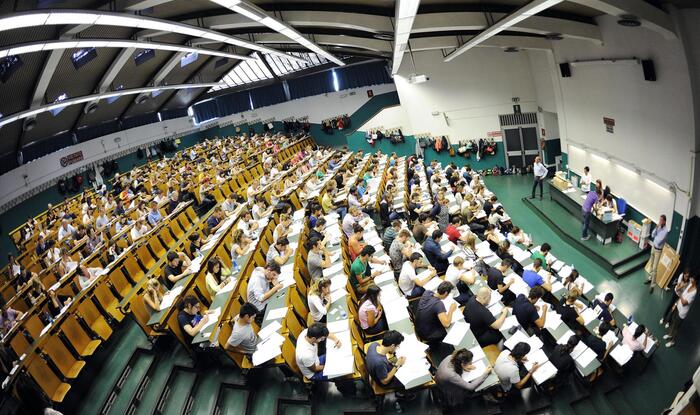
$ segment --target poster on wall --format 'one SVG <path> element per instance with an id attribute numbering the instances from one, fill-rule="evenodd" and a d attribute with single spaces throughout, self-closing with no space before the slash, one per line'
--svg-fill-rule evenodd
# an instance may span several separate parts
<path id="1" fill-rule="evenodd" d="M 373 91 L 374 90 L 370 89 L 368 91 L 367 89 L 367 94 L 368 98 L 372 98 L 374 94 L 373 95 Z"/>
<path id="2" fill-rule="evenodd" d="M 83 160 L 83 151 L 79 151 L 65 156 L 60 159 L 60 163 L 61 167 L 67 167 L 67 166 L 78 162 Z"/>
<path id="3" fill-rule="evenodd" d="M 611 118 L 607 117 L 603 117 L 603 122 L 605 126 L 606 130 L 606 132 L 610 133 L 614 133 L 615 120 Z"/>
<path id="4" fill-rule="evenodd" d="M 498 138 L 502 137 L 502 132 L 500 131 L 489 131 L 491 132 L 487 132 L 487 137 L 492 138 Z"/>

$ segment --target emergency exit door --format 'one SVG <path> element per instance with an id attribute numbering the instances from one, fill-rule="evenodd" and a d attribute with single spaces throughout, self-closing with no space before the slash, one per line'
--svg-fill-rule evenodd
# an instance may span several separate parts
<path id="1" fill-rule="evenodd" d="M 501 120 L 501 128 L 504 141 L 504 148 L 506 155 L 506 163 L 508 168 L 514 167 L 523 168 L 534 163 L 534 159 L 540 154 L 540 150 L 538 142 L 536 113 L 527 113 L 523 114 L 509 114 L 500 116 Z"/>

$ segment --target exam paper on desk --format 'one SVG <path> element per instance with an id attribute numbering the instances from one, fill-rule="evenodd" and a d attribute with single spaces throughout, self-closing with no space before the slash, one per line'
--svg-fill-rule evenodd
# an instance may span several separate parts
<path id="1" fill-rule="evenodd" d="M 443 340 L 444 343 L 456 346 L 460 343 L 466 334 L 470 327 L 470 324 L 463 321 L 459 321 L 453 324 L 452 324 Z"/>

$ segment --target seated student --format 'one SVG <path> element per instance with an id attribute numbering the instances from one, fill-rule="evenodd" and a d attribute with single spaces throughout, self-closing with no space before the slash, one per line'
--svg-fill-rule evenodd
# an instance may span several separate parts
<path id="1" fill-rule="evenodd" d="M 262 195 L 258 195 L 255 199 L 252 209 L 252 216 L 254 220 L 258 221 L 265 218 L 269 217 L 272 213 L 273 207 L 271 206 L 266 209 L 266 200 Z"/>
<path id="2" fill-rule="evenodd" d="M 464 258 L 460 255 L 455 258 L 446 271 L 444 279 L 455 285 L 459 292 L 458 296 L 453 298 L 460 304 L 464 306 L 472 295 L 471 289 L 468 287 L 476 282 L 476 274 L 466 269 Z"/>
<path id="3" fill-rule="evenodd" d="M 534 260 L 533 269 L 525 269 L 523 273 L 522 278 L 531 288 L 538 286 L 540 286 L 547 291 L 551 291 L 552 284 L 551 283 L 551 274 L 548 275 L 545 281 L 539 273 L 542 268 L 542 262 L 540 258 Z"/>
<path id="4" fill-rule="evenodd" d="M 583 283 L 577 283 L 575 282 L 578 278 L 580 274 L 577 269 L 572 269 L 570 273 L 563 282 L 565 289 L 569 290 L 576 289 L 580 291 L 578 292 L 583 292 Z"/>
<path id="5" fill-rule="evenodd" d="M 464 236 L 460 232 L 458 228 L 461 226 L 461 219 L 457 216 L 452 218 L 450 224 L 446 228 L 444 232 L 452 243 L 457 243 Z"/>
<path id="6" fill-rule="evenodd" d="M 141 217 L 136 220 L 130 231 L 130 236 L 133 244 L 141 239 L 144 235 L 150 231 L 150 229 L 146 223 L 145 218 Z"/>
<path id="7" fill-rule="evenodd" d="M 477 294 L 469 299 L 463 311 L 465 321 L 469 323 L 472 331 L 477 340 L 482 347 L 498 344 L 503 339 L 499 331 L 508 315 L 508 308 L 503 307 L 497 319 L 487 307 L 491 299 L 491 289 L 483 286 L 478 289 Z"/>
<path id="8" fill-rule="evenodd" d="M 375 382 L 383 388 L 399 390 L 396 394 L 399 400 L 410 399 L 411 395 L 406 395 L 404 391 L 404 385 L 395 377 L 396 373 L 405 363 L 405 356 L 397 357 L 396 352 L 399 346 L 403 342 L 404 336 L 399 332 L 394 330 L 390 330 L 383 334 L 381 342 L 374 342 L 369 345 L 367 351 L 365 358 L 365 364 L 371 380 Z"/>
<path id="9" fill-rule="evenodd" d="M 322 216 L 323 212 L 323 211 L 321 206 L 317 204 L 312 204 L 309 209 L 310 210 L 309 223 L 309 227 L 313 229 L 316 225 L 316 221 Z"/>
<path id="10" fill-rule="evenodd" d="M 436 270 L 432 267 L 424 263 L 422 255 L 417 252 L 413 252 L 408 261 L 404 262 L 398 280 L 398 285 L 404 295 L 411 299 L 419 296 L 425 291 L 422 287 L 437 275 Z M 416 269 L 420 267 L 427 267 L 431 272 L 423 278 L 419 279 L 416 273 Z"/>
<path id="11" fill-rule="evenodd" d="M 585 332 L 582 339 L 585 344 L 595 352 L 600 360 L 604 360 L 612 349 L 615 343 L 611 340 L 607 346 L 603 338 L 612 328 L 609 324 L 603 321 L 600 324 L 597 329 L 592 332 Z"/>
<path id="12" fill-rule="evenodd" d="M 163 290 L 158 278 L 152 277 L 148 281 L 145 290 L 144 294 L 143 299 L 149 310 L 153 313 L 160 310 L 160 304 L 163 298 Z"/>
<path id="13" fill-rule="evenodd" d="M 256 267 L 250 275 L 247 290 L 247 300 L 257 308 L 259 312 L 256 317 L 256 322 L 261 323 L 264 317 L 264 313 L 268 302 L 271 296 L 283 288 L 282 283 L 278 283 L 277 278 L 280 272 L 280 268 L 278 264 L 274 263 L 269 263 L 264 267 Z"/>
<path id="14" fill-rule="evenodd" d="M 492 225 L 497 229 L 502 232 L 507 233 L 510 229 L 512 225 L 511 221 L 508 219 L 502 206 L 498 206 L 500 207 L 493 209 L 491 213 L 488 217 L 488 223 Z"/>
<path id="15" fill-rule="evenodd" d="M 203 242 L 201 236 L 198 232 L 193 232 L 195 233 L 190 234 L 188 238 L 190 242 L 189 251 L 189 256 L 195 257 L 200 255 L 200 250 L 203 245 Z"/>
<path id="16" fill-rule="evenodd" d="M 583 307 L 582 303 L 577 303 L 576 301 L 580 295 L 580 293 L 577 288 L 574 288 L 569 291 L 562 301 L 561 300 L 555 310 L 561 315 L 561 319 L 568 327 L 573 327 L 577 324 L 583 326 L 584 324 L 584 319 L 580 316 L 579 312 Z"/>
<path id="17" fill-rule="evenodd" d="M 357 256 L 362 249 L 366 244 L 363 239 L 364 228 L 356 222 L 353 226 L 353 232 L 348 239 L 348 249 L 351 261 L 354 261 Z"/>
<path id="18" fill-rule="evenodd" d="M 216 294 L 228 284 L 230 280 L 230 271 L 226 269 L 218 257 L 213 257 L 208 260 L 207 265 L 207 272 L 205 278 L 206 288 L 213 300 Z"/>
<path id="19" fill-rule="evenodd" d="M 314 322 L 322 323 L 326 324 L 328 310 L 330 309 L 331 303 L 330 289 L 331 285 L 330 279 L 324 278 L 320 278 L 313 281 L 315 281 L 309 289 L 307 300 L 309 308 L 309 314 Z"/>
<path id="20" fill-rule="evenodd" d="M 252 214 L 248 211 L 242 212 L 242 214 L 238 222 L 237 228 L 243 231 L 244 235 L 252 239 L 257 239 L 258 232 L 259 228 L 259 223 L 253 220 Z"/>
<path id="21" fill-rule="evenodd" d="M 287 238 L 286 237 L 278 240 L 274 243 L 270 245 L 266 257 L 266 263 L 275 263 L 281 266 L 286 264 L 294 253 L 293 249 L 291 247 Z"/>
<path id="22" fill-rule="evenodd" d="M 496 251 L 501 241 L 499 232 L 497 228 L 491 224 L 487 224 L 484 233 L 484 238 L 489 244 L 489 246 L 492 251 Z"/>
<path id="23" fill-rule="evenodd" d="M 606 293 L 602 302 L 597 298 L 591 303 L 591 307 L 598 312 L 598 318 L 608 323 L 613 327 L 616 327 L 616 322 L 612 315 L 612 312 L 610 308 L 614 299 L 614 295 L 611 293 Z"/>
<path id="24" fill-rule="evenodd" d="M 343 218 L 342 223 L 342 228 L 344 233 L 349 239 L 354 230 L 354 225 L 363 222 L 364 216 L 361 210 L 360 210 L 355 207 L 350 207 L 347 215 Z"/>
<path id="25" fill-rule="evenodd" d="M 322 198 L 321 204 L 326 214 L 327 213 L 337 213 L 340 218 L 344 218 L 348 211 L 346 207 L 342 206 L 336 206 L 333 201 L 337 193 L 337 189 L 332 188 L 325 192 Z"/>
<path id="26" fill-rule="evenodd" d="M 514 346 L 511 351 L 503 350 L 499 355 L 494 365 L 493 370 L 497 375 L 501 386 L 505 392 L 509 392 L 514 385 L 516 389 L 521 389 L 525 387 L 533 374 L 540 366 L 539 362 L 535 362 L 526 375 L 521 377 L 520 370 L 520 366 L 527 361 L 526 355 L 530 352 L 531 348 L 529 344 L 524 342 L 520 342 Z"/>
<path id="27" fill-rule="evenodd" d="M 360 321 L 360 325 L 366 335 L 375 335 L 388 329 L 388 325 L 385 317 L 383 314 L 383 309 L 380 302 L 380 296 L 381 292 L 380 288 L 373 284 L 368 286 L 366 291 L 362 298 L 359 301 L 360 306 L 358 310 L 358 316 Z"/>
<path id="28" fill-rule="evenodd" d="M 407 229 L 401 229 L 392 243 L 388 251 L 391 263 L 395 275 L 397 278 L 400 273 L 404 260 L 408 260 L 413 251 L 413 244 L 409 239 L 411 235 Z"/>
<path id="29" fill-rule="evenodd" d="M 418 220 L 415 224 L 412 230 L 413 236 L 417 243 L 423 244 L 427 237 L 428 232 L 427 227 L 432 224 L 432 220 L 427 213 L 421 213 L 418 218 Z"/>
<path id="30" fill-rule="evenodd" d="M 69 305 L 72 301 L 72 297 L 57 294 L 57 288 L 50 287 L 46 292 L 47 294 L 47 309 L 51 319 L 55 319 L 61 312 L 65 306 Z"/>
<path id="31" fill-rule="evenodd" d="M 462 377 L 465 372 L 471 372 L 476 368 L 473 362 L 473 353 L 469 350 L 463 348 L 456 350 L 451 354 L 444 358 L 438 367 L 435 378 L 442 395 L 445 405 L 449 407 L 453 407 L 464 403 L 466 399 L 470 398 L 472 394 L 484 381 L 492 371 L 492 367 L 489 365 L 480 376 L 468 382 Z"/>
<path id="32" fill-rule="evenodd" d="M 211 234 L 215 233 L 223 224 L 224 222 L 223 220 L 225 217 L 224 213 L 221 207 L 217 206 L 207 220 L 207 225 L 208 233 Z"/>
<path id="33" fill-rule="evenodd" d="M 173 251 L 167 253 L 167 262 L 164 270 L 165 284 L 168 289 L 172 289 L 173 285 L 186 276 L 190 274 L 187 269 L 191 264 L 190 260 L 183 252 L 171 252 Z"/>
<path id="34" fill-rule="evenodd" d="M 579 339 L 577 335 L 572 335 L 565 344 L 557 344 L 549 356 L 549 361 L 556 367 L 558 371 L 553 382 L 557 385 L 565 385 L 570 379 L 570 375 L 573 374 L 576 367 L 575 361 L 570 354 L 579 343 Z"/>
<path id="35" fill-rule="evenodd" d="M 252 322 L 258 312 L 255 306 L 249 303 L 244 303 L 241 307 L 237 316 L 234 317 L 234 321 L 231 333 L 225 345 L 225 350 L 244 354 L 250 356 L 255 352 L 256 347 L 260 340 L 256 333 L 253 330 Z"/>
<path id="36" fill-rule="evenodd" d="M 401 222 L 398 220 L 392 220 L 391 225 L 386 228 L 382 236 L 382 240 L 385 251 L 389 251 L 391 245 L 398 235 L 401 230 Z"/>
<path id="37" fill-rule="evenodd" d="M 228 195 L 224 202 L 223 202 L 221 207 L 226 216 L 232 216 L 235 211 L 238 207 L 239 205 L 236 200 L 236 194 L 232 192 L 232 193 Z"/>
<path id="38" fill-rule="evenodd" d="M 321 279 L 323 276 L 323 269 L 327 268 L 331 266 L 331 255 L 326 249 L 321 240 L 314 237 L 311 237 L 307 243 L 308 249 L 309 249 L 307 257 L 307 268 L 311 277 L 314 281 Z"/>
<path id="39" fill-rule="evenodd" d="M 327 242 L 327 238 L 324 231 L 327 222 L 325 218 L 321 217 L 316 221 L 316 225 L 314 228 L 310 229 L 308 237 L 310 239 L 315 238 L 321 241 L 321 243 L 325 246 Z"/>
<path id="40" fill-rule="evenodd" d="M 149 223 L 151 226 L 155 226 L 162 220 L 162 216 L 155 201 L 151 201 L 149 205 L 150 206 L 150 210 L 147 215 L 147 219 Z"/>
<path id="41" fill-rule="evenodd" d="M 17 322 L 17 321 L 22 319 L 25 313 L 18 311 L 4 305 L 0 310 L 0 331 L 3 336 L 8 333 Z"/>
<path id="42" fill-rule="evenodd" d="M 416 332 L 420 339 L 428 343 L 435 344 L 442 341 L 447 333 L 446 329 L 451 325 L 453 313 L 457 310 L 457 303 L 451 303 L 449 310 L 447 310 L 443 301 L 446 298 L 450 295 L 454 287 L 450 282 L 445 281 L 440 284 L 435 292 L 427 290 L 422 294 L 419 301 L 415 318 L 415 324 Z"/>
<path id="43" fill-rule="evenodd" d="M 238 261 L 240 257 L 246 254 L 250 248 L 252 241 L 249 237 L 247 237 L 241 229 L 234 229 L 232 236 L 231 257 L 232 263 L 236 263 L 239 266 Z"/>
<path id="44" fill-rule="evenodd" d="M 335 343 L 335 347 L 339 348 L 341 344 L 340 340 L 333 334 L 329 332 L 326 326 L 320 323 L 315 323 L 307 329 L 304 329 L 300 334 L 297 340 L 295 355 L 297 364 L 303 376 L 307 379 L 315 382 L 328 380 L 323 374 L 325 364 L 326 355 L 318 356 L 318 345 L 326 340 L 327 338 Z"/>
<path id="45" fill-rule="evenodd" d="M 283 238 L 287 238 L 290 231 L 291 226 L 293 222 L 292 217 L 282 212 L 279 217 L 279 222 L 276 226 L 273 232 L 273 242 L 277 242 L 278 240 Z"/>
<path id="46" fill-rule="evenodd" d="M 642 351 L 646 349 L 647 344 L 649 336 L 645 326 L 640 324 L 636 328 L 633 333 L 628 325 L 624 325 L 622 330 L 623 342 L 626 345 L 634 352 Z M 643 335 L 645 336 L 640 340 L 640 337 Z"/>
<path id="47" fill-rule="evenodd" d="M 548 269 L 549 265 L 547 260 L 546 257 L 549 253 L 551 250 L 551 246 L 547 243 L 543 243 L 540 247 L 540 251 L 534 251 L 531 256 L 531 259 L 536 260 L 536 259 L 540 259 L 542 266 L 546 269 Z"/>
<path id="48" fill-rule="evenodd" d="M 532 242 L 526 234 L 517 226 L 513 226 L 510 231 L 505 238 L 513 245 L 518 244 L 524 245 L 528 247 L 532 246 Z"/>
<path id="49" fill-rule="evenodd" d="M 97 278 L 97 271 L 103 270 L 100 268 L 88 268 L 81 264 L 76 267 L 76 274 L 78 277 L 78 284 L 81 290 L 82 290 L 90 286 L 93 281 Z"/>
<path id="50" fill-rule="evenodd" d="M 203 316 L 200 312 L 201 306 L 198 300 L 195 296 L 189 295 L 181 300 L 180 305 L 180 311 L 178 315 L 178 322 L 187 343 L 191 343 L 193 339 L 202 329 L 209 319 L 209 310 Z"/>
<path id="51" fill-rule="evenodd" d="M 364 293 L 367 287 L 375 276 L 382 274 L 380 271 L 372 271 L 369 263 L 385 264 L 385 262 L 381 260 L 371 257 L 377 251 L 373 246 L 369 245 L 363 248 L 359 255 L 352 264 L 350 268 L 350 272 L 349 281 L 357 293 Z"/>
<path id="52" fill-rule="evenodd" d="M 427 237 L 423 245 L 423 250 L 427 258 L 430 263 L 440 275 L 444 274 L 449 265 L 448 259 L 452 254 L 454 250 L 450 250 L 447 252 L 443 252 L 440 246 L 440 241 L 443 235 L 443 232 L 439 230 L 435 230 L 430 238 Z"/>
<path id="53" fill-rule="evenodd" d="M 518 295 L 512 305 L 513 313 L 516 317 L 520 325 L 527 331 L 536 331 L 544 327 L 548 306 L 547 304 L 542 305 L 542 316 L 538 316 L 538 308 L 535 304 L 544 294 L 542 287 L 532 287 L 527 298 L 522 294 Z"/>
<path id="54" fill-rule="evenodd" d="M 511 267 L 512 262 L 508 259 L 502 259 L 500 263 L 494 267 L 489 267 L 486 269 L 487 283 L 488 287 L 499 292 L 502 296 L 502 302 L 505 304 L 511 304 L 515 299 L 515 294 L 509 289 L 514 281 L 512 278 L 506 284 L 505 279 L 505 274 Z"/>

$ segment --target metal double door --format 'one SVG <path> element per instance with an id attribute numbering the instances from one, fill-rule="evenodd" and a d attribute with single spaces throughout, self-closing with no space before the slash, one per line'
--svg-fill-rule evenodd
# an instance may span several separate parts
<path id="1" fill-rule="evenodd" d="M 537 124 L 526 125 L 502 127 L 502 134 L 504 138 L 504 149 L 506 153 L 506 163 L 508 168 L 514 167 L 523 168 L 534 163 L 536 156 L 540 155 L 537 133 Z"/>

